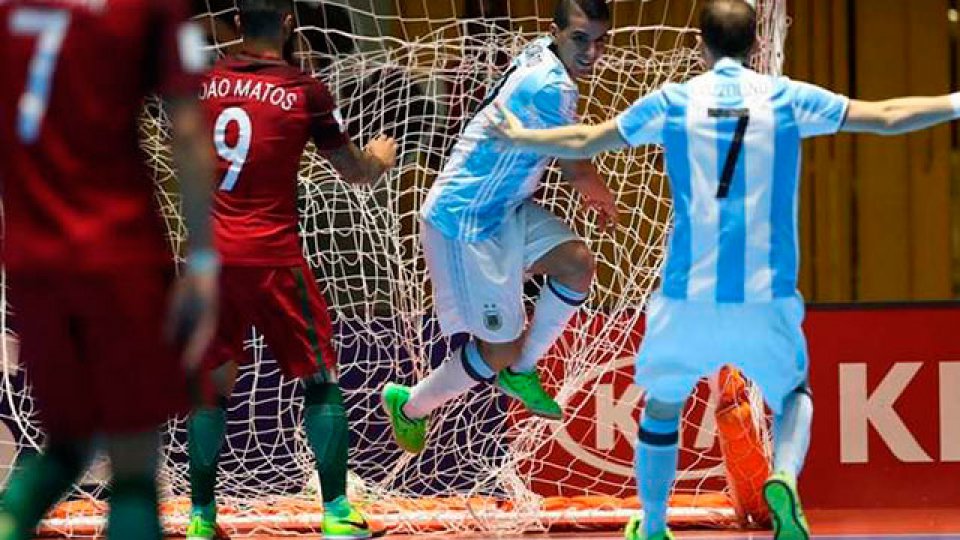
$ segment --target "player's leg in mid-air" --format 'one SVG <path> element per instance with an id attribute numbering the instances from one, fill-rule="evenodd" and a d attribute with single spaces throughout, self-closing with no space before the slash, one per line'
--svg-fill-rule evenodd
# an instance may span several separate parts
<path id="1" fill-rule="evenodd" d="M 543 388 L 537 368 L 538 361 L 545 355 L 561 335 L 570 320 L 588 296 L 595 272 L 594 255 L 582 240 L 576 239 L 559 244 L 535 262 L 531 269 L 531 274 L 548 276 L 536 303 L 532 320 L 521 340 L 519 355 L 505 367 L 502 360 L 491 362 L 498 370 L 497 385 L 507 394 L 522 401 L 531 413 L 549 418 L 560 418 L 562 414 L 561 408 Z"/>
<path id="2" fill-rule="evenodd" d="M 303 422 L 309 445 L 314 454 L 324 506 L 323 530 L 325 538 L 367 538 L 372 534 L 363 516 L 352 507 L 346 496 L 346 488 L 349 433 L 342 392 L 337 381 L 336 357 L 332 344 L 332 326 L 325 302 L 305 261 L 301 266 L 286 268 L 225 268 L 223 272 L 223 314 L 217 336 L 211 349 L 209 366 L 221 365 L 215 372 L 218 391 L 222 397 L 218 406 L 195 410 L 189 422 L 191 478 L 193 512 L 188 539 L 218 538 L 214 494 L 217 460 L 224 442 L 226 413 L 224 405 L 232 390 L 236 375 L 235 359 L 248 358 L 240 354 L 243 337 L 252 323 L 264 336 L 285 376 L 301 380 L 303 395 Z"/>
<path id="3" fill-rule="evenodd" d="M 416 453 L 425 447 L 427 419 L 432 411 L 480 384 L 497 382 L 503 391 L 521 400 L 531 413 L 550 418 L 561 418 L 561 408 L 543 388 L 536 368 L 537 362 L 554 343 L 587 295 L 594 271 L 593 255 L 562 221 L 537 205 L 527 201 L 513 217 L 504 222 L 496 238 L 484 242 L 466 243 L 449 239 L 428 224 L 423 224 L 422 240 L 433 287 L 437 315 L 445 335 L 468 332 L 473 338 L 449 356 L 438 368 L 412 388 L 388 383 L 384 390 L 384 405 L 390 417 L 395 437 L 405 450 Z M 526 317 L 522 299 L 524 274 L 527 270 L 548 275 L 547 283 L 538 299 L 532 323 L 524 334 Z"/>

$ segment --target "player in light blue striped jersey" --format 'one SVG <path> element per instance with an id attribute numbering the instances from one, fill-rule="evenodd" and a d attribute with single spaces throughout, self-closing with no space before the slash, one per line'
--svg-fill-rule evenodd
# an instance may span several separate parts
<path id="1" fill-rule="evenodd" d="M 669 84 L 644 97 L 617 118 L 596 126 L 580 125 L 548 130 L 529 129 L 509 111 L 501 110 L 494 132 L 524 150 L 573 160 L 628 146 L 662 144 L 674 202 L 674 221 L 660 287 L 647 304 L 647 333 L 636 361 L 636 383 L 647 389 L 647 402 L 641 421 L 636 454 L 638 489 L 645 513 L 643 523 L 633 519 L 627 528 L 627 539 L 672 539 L 666 524 L 667 499 L 675 476 L 680 415 L 685 401 L 697 381 L 727 363 L 738 365 L 760 387 L 774 415 L 774 472 L 763 491 L 772 512 L 776 539 L 808 539 L 809 532 L 795 485 L 807 452 L 813 405 L 807 382 L 808 359 L 801 324 L 805 309 L 798 291 L 798 191 L 801 139 L 843 131 L 894 134 L 920 130 L 958 117 L 959 95 L 894 99 L 880 102 L 852 100 L 812 85 L 757 73 L 745 66 L 756 42 L 756 11 L 745 0 L 710 0 L 703 8 L 700 24 L 707 72 L 681 84 Z"/>
<path id="2" fill-rule="evenodd" d="M 491 124 L 487 114 L 497 104 L 509 109 L 530 125 L 545 128 L 574 124 L 578 122 L 576 107 L 579 95 L 575 80 L 590 73 L 601 56 L 610 27 L 610 14 L 605 0 L 558 0 L 551 35 L 533 41 L 512 63 L 466 127 L 427 198 L 421 213 L 421 240 L 433 288 L 434 306 L 444 335 L 468 332 L 473 338 L 412 389 L 389 383 L 384 389 L 383 400 L 399 445 L 410 452 L 419 452 L 425 446 L 426 420 L 434 409 L 481 383 L 495 383 L 508 395 L 520 399 L 531 413 L 548 418 L 561 418 L 561 408 L 543 388 L 537 372 L 537 361 L 547 352 L 581 304 L 586 300 L 594 275 L 594 255 L 564 222 L 531 200 L 551 160 L 533 152 L 522 150 L 488 136 Z M 563 177 L 579 194 L 587 207 L 596 209 L 604 226 L 616 220 L 614 197 L 588 159 L 558 161 Z M 523 303 L 523 284 L 527 273 L 548 276 L 528 328 Z"/>

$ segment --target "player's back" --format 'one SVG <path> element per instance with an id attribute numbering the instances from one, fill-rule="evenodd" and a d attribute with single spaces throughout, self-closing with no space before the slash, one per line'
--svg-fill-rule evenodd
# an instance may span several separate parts
<path id="1" fill-rule="evenodd" d="M 846 101 L 838 96 L 810 92 L 811 87 L 788 79 L 759 74 L 730 59 L 723 59 L 710 71 L 682 84 L 667 84 L 653 100 L 663 102 L 646 112 L 659 108 L 665 113 L 661 117 L 637 115 L 630 121 L 637 125 L 645 123 L 644 131 L 662 130 L 654 139 L 664 144 L 675 209 L 675 221 L 661 288 L 667 297 L 714 302 L 764 301 L 796 295 L 798 267 L 798 193 L 801 138 L 836 131 L 842 121 Z"/>
<path id="2" fill-rule="evenodd" d="M 186 7 L 182 2 L 162 0 L 16 0 L 0 3 L 0 60 L 6 79 L 0 90 L 0 174 L 3 184 L 8 235 L 3 248 L 7 268 L 95 268 L 123 263 L 169 263 L 170 256 L 151 181 L 138 146 L 138 116 L 143 98 L 150 92 L 193 94 L 196 80 L 183 74 L 181 63 L 189 61 L 198 71 L 202 66 L 199 33 L 185 33 Z M 199 46 L 182 57 L 172 51 L 186 52 L 190 45 Z"/>
<path id="3" fill-rule="evenodd" d="M 491 122 L 487 115 L 495 112 L 494 103 L 501 103 L 517 115 L 526 127 L 547 128 L 575 123 L 578 89 L 552 47 L 552 38 L 540 38 L 532 43 L 515 59 L 502 78 L 492 89 L 474 117 L 468 123 L 429 194 L 422 210 L 423 217 L 446 236 L 466 241 L 481 241 L 496 231 L 506 214 L 535 192 L 550 160 L 535 153 L 518 151 L 491 137 L 489 133 Z"/>
<path id="4" fill-rule="evenodd" d="M 302 258 L 298 229 L 297 194 L 298 170 L 306 144 L 312 137 L 321 147 L 326 143 L 333 149 L 347 140 L 336 117 L 337 111 L 333 98 L 323 84 L 279 59 L 243 53 L 220 61 L 205 79 L 200 96 L 213 128 L 213 143 L 218 157 L 214 216 L 216 243 L 225 264 L 263 266 L 279 266 L 297 264 Z"/>

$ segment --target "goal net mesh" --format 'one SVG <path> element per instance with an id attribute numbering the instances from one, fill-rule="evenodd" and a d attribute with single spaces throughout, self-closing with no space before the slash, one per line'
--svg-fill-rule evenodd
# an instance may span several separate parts
<path id="1" fill-rule="evenodd" d="M 594 162 L 616 195 L 622 215 L 617 229 L 603 233 L 551 166 L 537 200 L 576 229 L 596 254 L 599 274 L 588 301 L 541 366 L 547 385 L 566 411 L 561 423 L 530 417 L 493 388 L 478 388 L 434 413 L 427 450 L 420 456 L 405 454 L 393 442 L 378 393 L 386 380 L 412 385 L 436 367 L 456 344 L 442 336 L 432 310 L 431 292 L 419 242 L 417 212 L 456 139 L 508 62 L 531 40 L 549 31 L 554 0 L 296 0 L 297 63 L 330 85 L 354 141 L 361 146 L 381 132 L 398 138 L 399 166 L 373 187 L 354 187 L 339 180 L 330 165 L 309 148 L 300 167 L 301 230 L 305 254 L 330 305 L 351 428 L 349 495 L 377 522 L 400 532 L 445 531 L 527 532 L 563 525 L 603 526 L 621 523 L 635 507 L 632 455 L 643 391 L 629 384 L 633 356 L 642 334 L 642 309 L 660 270 L 671 209 L 660 147 L 645 147 L 599 156 Z M 244 351 L 258 362 L 242 371 L 228 411 L 228 439 L 222 453 L 217 493 L 224 525 L 232 531 L 316 531 L 321 510 L 313 459 L 301 425 L 301 390 L 297 382 L 283 379 L 261 336 L 252 328 Z M 764 477 L 769 453 L 763 411 L 755 392 L 734 376 L 700 385 L 684 417 L 680 476 L 675 495 L 674 517 L 716 526 L 746 520 L 753 488 Z M 609 119 L 644 94 L 670 81 L 682 81 L 704 70 L 696 44 L 696 15 L 703 0 L 612 0 L 613 26 L 606 52 L 593 75 L 580 82 L 582 119 L 591 124 Z M 25 375 L 5 356 L 0 432 L 0 474 L 5 475 L 17 456 L 34 451 L 43 443 Z M 159 198 L 177 251 L 184 237 L 170 157 L 167 120 L 158 102 L 150 102 L 143 117 L 143 144 L 161 189 Z M 99 461 L 46 523 L 52 530 L 75 535 L 95 533 L 102 525 L 106 467 Z M 168 424 L 162 470 L 167 520 L 171 527 L 181 526 L 189 509 L 185 426 L 179 419 Z M 761 72 L 778 73 L 786 24 L 784 0 L 759 1 L 761 46 L 752 62 Z M 196 19 L 207 28 L 219 53 L 227 54 L 242 41 L 232 30 L 234 0 L 204 0 Z M 537 294 L 536 282 L 526 290 L 528 306 Z M 732 437 L 719 436 L 727 424 Z"/>

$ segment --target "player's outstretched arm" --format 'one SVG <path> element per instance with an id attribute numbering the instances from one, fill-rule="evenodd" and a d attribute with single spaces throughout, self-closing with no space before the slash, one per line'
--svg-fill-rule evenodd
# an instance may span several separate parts
<path id="1" fill-rule="evenodd" d="M 177 285 L 168 319 L 168 332 L 179 345 L 184 347 L 184 363 L 190 371 L 198 367 L 203 354 L 214 333 L 217 314 L 219 260 L 213 247 L 210 223 L 213 169 L 213 162 L 205 127 L 205 121 L 198 102 L 190 97 L 168 101 L 173 133 L 172 150 L 181 193 L 184 220 L 188 231 L 187 266 L 182 278 Z"/>
<path id="2" fill-rule="evenodd" d="M 494 136 L 509 142 L 519 149 L 569 160 L 586 159 L 607 151 L 617 150 L 628 146 L 614 120 L 595 125 L 580 124 L 541 130 L 524 128 L 520 120 L 501 104 L 497 104 L 498 115 L 490 115 Z"/>
<path id="3" fill-rule="evenodd" d="M 192 99 L 172 99 L 167 102 L 172 124 L 172 152 L 181 191 L 184 221 L 189 234 L 187 241 L 188 252 L 208 249 L 212 249 L 212 233 L 209 225 L 212 191 L 210 180 L 213 176 L 213 158 L 209 150 L 203 114 L 198 103 Z"/>
<path id="4" fill-rule="evenodd" d="M 396 162 L 397 143 L 394 139 L 381 134 L 369 142 L 363 150 L 351 142 L 331 151 L 322 152 L 323 157 L 328 160 L 342 177 L 348 182 L 356 184 L 372 184 L 385 173 L 394 167 Z"/>
<path id="5" fill-rule="evenodd" d="M 907 97 L 874 102 L 851 99 L 845 120 L 841 127 L 841 131 L 850 132 L 863 132 L 884 135 L 897 135 L 925 129 L 960 117 L 960 96 L 954 95 L 931 97 Z"/>

